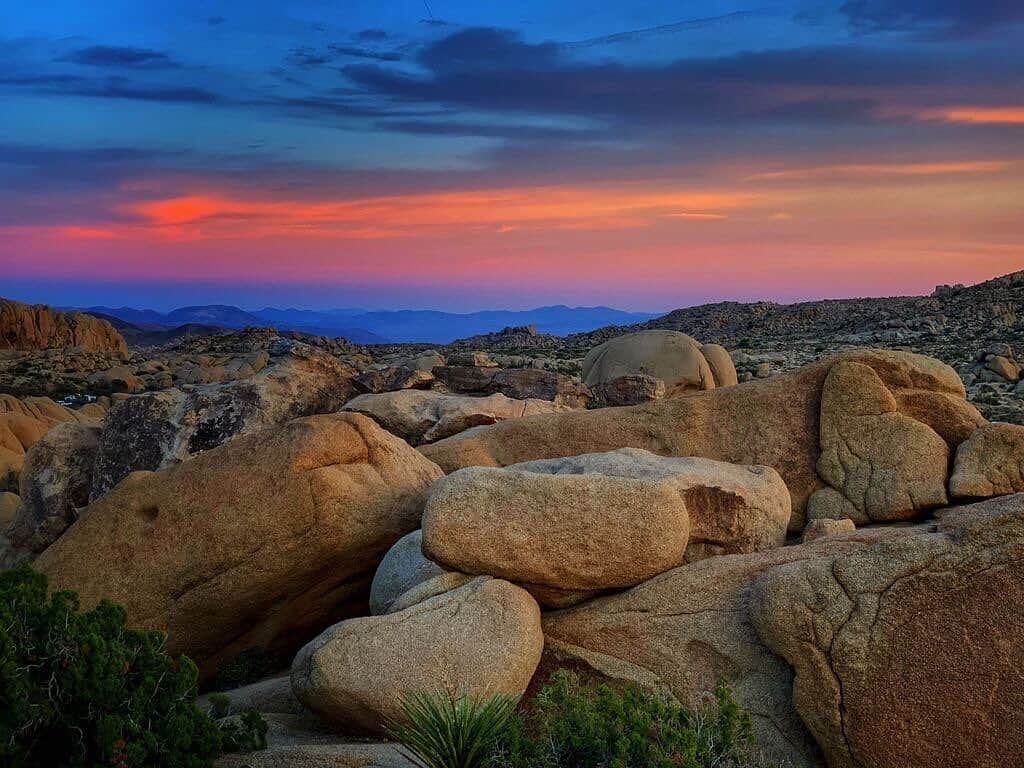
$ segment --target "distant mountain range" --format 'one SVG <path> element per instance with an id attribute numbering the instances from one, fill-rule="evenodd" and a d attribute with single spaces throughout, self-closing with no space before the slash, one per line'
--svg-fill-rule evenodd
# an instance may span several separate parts
<path id="1" fill-rule="evenodd" d="M 90 307 L 80 310 L 114 322 L 131 345 L 154 344 L 184 335 L 215 332 L 219 329 L 237 329 L 249 326 L 274 326 L 282 330 L 296 330 L 325 336 L 342 336 L 358 344 L 417 342 L 443 344 L 465 337 L 497 331 L 509 326 L 535 325 L 538 332 L 559 335 L 588 331 L 604 326 L 638 323 L 656 317 L 656 313 L 628 312 L 607 307 L 571 307 L 559 305 L 521 311 L 492 310 L 461 314 L 427 310 L 370 311 L 353 308 L 316 311 L 312 310 L 267 308 L 249 311 L 228 305 L 205 305 L 179 308 L 166 313 L 127 307 Z"/>

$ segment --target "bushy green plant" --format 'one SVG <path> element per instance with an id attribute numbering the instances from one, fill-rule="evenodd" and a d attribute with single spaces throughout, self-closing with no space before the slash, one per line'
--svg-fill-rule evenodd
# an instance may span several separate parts
<path id="1" fill-rule="evenodd" d="M 728 688 L 722 683 L 715 689 L 715 704 L 704 711 L 692 712 L 671 701 L 632 685 L 583 684 L 575 673 L 560 669 L 538 693 L 531 711 L 512 722 L 492 756 L 492 765 L 513 768 L 722 768 L 743 765 L 752 744 L 750 717 L 734 701 Z"/>
<path id="2" fill-rule="evenodd" d="M 276 659 L 261 648 L 248 648 L 219 666 L 209 684 L 209 689 L 222 691 L 236 688 L 256 682 L 266 677 L 280 667 Z"/>
<path id="3" fill-rule="evenodd" d="M 104 600 L 91 611 L 80 612 L 76 593 L 62 590 L 48 596 L 46 577 L 24 566 L 0 574 L 0 764 L 14 768 L 92 768 L 100 766 L 119 768 L 207 768 L 227 740 L 231 746 L 259 743 L 259 726 L 251 719 L 225 735 L 214 721 L 194 706 L 198 671 L 188 657 L 173 658 L 166 654 L 164 633 L 127 629 L 125 609 Z"/>
<path id="4" fill-rule="evenodd" d="M 401 704 L 406 722 L 392 724 L 389 730 L 394 738 L 399 741 L 414 761 L 426 768 L 477 768 L 486 764 L 496 745 L 513 719 L 517 702 L 516 697 L 496 696 L 485 699 L 463 696 L 453 697 L 445 693 L 428 693 L 418 692 L 403 698 Z"/>
<path id="5" fill-rule="evenodd" d="M 262 716 L 255 710 L 246 710 L 237 721 L 227 721 L 220 725 L 224 752 L 247 752 L 265 749 L 267 745 L 267 737 L 268 725 Z"/>

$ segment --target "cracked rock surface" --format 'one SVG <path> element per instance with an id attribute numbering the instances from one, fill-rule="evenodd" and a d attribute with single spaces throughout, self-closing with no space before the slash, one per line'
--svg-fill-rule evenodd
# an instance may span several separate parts
<path id="1" fill-rule="evenodd" d="M 947 511 L 930 531 L 879 542 L 869 547 L 781 565 L 765 573 L 755 584 L 751 596 L 753 626 L 769 648 L 794 668 L 793 703 L 832 768 L 970 768 L 1018 765 L 1024 750 L 1024 645 L 1019 641 L 1024 623 L 1024 495 L 1019 494 Z"/>

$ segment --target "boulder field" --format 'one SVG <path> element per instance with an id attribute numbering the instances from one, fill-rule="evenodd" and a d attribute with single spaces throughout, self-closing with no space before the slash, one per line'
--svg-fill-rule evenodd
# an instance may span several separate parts
<path id="1" fill-rule="evenodd" d="M 793 502 L 789 530 L 800 531 L 806 519 L 809 497 L 827 486 L 835 491 L 821 514 L 834 515 L 836 510 L 857 510 L 858 515 L 891 519 L 909 517 L 944 502 L 939 475 L 947 471 L 949 444 L 964 441 L 983 419 L 965 397 L 964 386 L 953 369 L 939 361 L 914 354 L 876 350 L 858 350 L 819 361 L 791 374 L 632 406 L 536 416 L 500 423 L 423 446 L 420 451 L 448 472 L 467 466 L 505 466 L 522 462 L 634 447 L 667 456 L 698 456 L 732 463 L 771 466 L 782 476 Z M 860 459 L 847 478 L 841 463 L 853 449 L 843 443 L 847 436 L 856 441 L 888 440 L 887 449 Z M 830 384 L 827 398 L 823 392 L 834 366 L 843 365 Z M 819 456 L 832 455 L 819 468 Z M 895 434 L 885 431 L 896 424 Z"/>
<path id="2" fill-rule="evenodd" d="M 51 522 L 70 525 L 35 561 L 55 586 L 77 589 L 85 606 L 107 597 L 126 605 L 131 623 L 167 629 L 169 649 L 193 656 L 208 680 L 218 665 L 253 647 L 292 658 L 290 672 L 230 694 L 231 707 L 256 706 L 271 720 L 271 749 L 253 758 L 252 765 L 403 765 L 403 757 L 384 744 L 351 744 L 352 738 L 380 737 L 401 713 L 400 698 L 414 692 L 523 695 L 552 666 L 586 667 L 596 678 L 637 683 L 695 707 L 720 679 L 729 683 L 739 704 L 749 712 L 764 759 L 801 768 L 982 768 L 1017 764 L 1024 747 L 1024 494 L 1021 487 L 1024 428 L 987 423 L 967 401 L 957 373 L 938 361 L 906 353 L 858 350 L 814 363 L 792 374 L 672 396 L 640 405 L 519 416 L 415 448 L 370 418 L 350 410 L 256 426 L 155 472 L 134 472 L 75 515 Z M 88 439 L 70 424 L 41 463 L 61 470 L 68 483 L 39 484 L 40 509 L 78 508 L 71 434 Z M 713 381 L 718 375 L 713 350 L 700 353 Z M 387 395 L 461 396 L 409 389 Z"/>

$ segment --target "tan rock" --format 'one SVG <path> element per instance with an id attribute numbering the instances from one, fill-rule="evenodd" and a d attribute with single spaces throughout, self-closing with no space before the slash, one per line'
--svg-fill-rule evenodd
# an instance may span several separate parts
<path id="1" fill-rule="evenodd" d="M 945 481 L 950 452 L 947 443 L 930 427 L 897 411 L 897 401 L 880 377 L 868 364 L 844 360 L 832 366 L 822 389 L 820 427 L 821 453 L 817 463 L 818 474 L 858 511 L 857 520 L 889 521 L 913 518 L 920 512 L 946 503 Z"/>
<path id="2" fill-rule="evenodd" d="M 626 448 L 610 452 L 536 461 L 512 465 L 508 469 L 563 476 L 596 475 L 667 481 L 680 494 L 688 512 L 690 531 L 686 554 L 687 562 L 713 555 L 754 552 L 784 545 L 791 509 L 790 493 L 778 473 L 769 467 L 736 465 L 700 458 L 663 457 L 643 450 Z"/>
<path id="3" fill-rule="evenodd" d="M 678 331 L 658 330 L 647 330 L 614 338 L 590 350 L 583 362 L 583 381 L 591 388 L 628 374 L 641 374 L 665 381 L 668 396 L 715 388 L 714 374 L 698 343 L 691 337 Z"/>
<path id="4" fill-rule="evenodd" d="M 823 484 L 818 475 L 820 397 L 825 378 L 836 361 L 856 361 L 870 366 L 892 392 L 899 394 L 908 390 L 942 392 L 964 399 L 964 386 L 953 369 L 937 360 L 907 353 L 876 350 L 856 350 L 817 362 L 792 373 L 699 393 L 683 398 L 671 398 L 637 406 L 562 413 L 497 424 L 422 447 L 422 452 L 449 472 L 464 466 L 504 466 L 524 461 L 606 451 L 627 447 L 642 448 L 664 456 L 699 456 L 739 464 L 759 464 L 773 467 L 782 476 L 790 491 L 793 507 L 790 530 L 801 531 L 805 520 L 804 512 L 808 497 Z"/>
<path id="5" fill-rule="evenodd" d="M 383 613 L 393 613 L 404 610 L 437 595 L 445 593 L 462 586 L 472 580 L 473 577 L 466 574 L 450 571 L 443 571 L 442 573 L 417 584 L 397 597 L 387 608 Z"/>
<path id="6" fill-rule="evenodd" d="M 666 387 L 663 381 L 644 374 L 628 374 L 593 386 L 593 392 L 599 401 L 611 406 L 619 406 L 634 405 L 664 398 L 666 394 Z"/>
<path id="7" fill-rule="evenodd" d="M 802 539 L 802 543 L 809 543 L 816 540 L 839 534 L 852 532 L 857 529 L 852 519 L 844 518 L 846 519 L 810 519 L 803 530 Z"/>
<path id="8" fill-rule="evenodd" d="M 72 347 L 79 347 L 86 351 L 108 351 L 127 354 L 127 344 L 119 332 L 107 321 L 78 312 L 58 312 L 45 305 L 29 305 L 7 299 L 0 299 L 0 349 L 31 350 Z"/>
<path id="9" fill-rule="evenodd" d="M 795 668 L 793 703 L 833 768 L 946 768 L 975 768 L 1016 765 L 1024 751 L 1024 647 L 1020 632 L 1024 619 L 1024 496 L 1016 495 L 957 509 L 943 516 L 937 531 L 886 541 L 855 552 L 840 552 L 775 567 L 758 580 L 751 595 L 753 625 L 771 650 Z"/>
<path id="10" fill-rule="evenodd" d="M 731 357 L 725 348 L 717 344 L 702 344 L 701 350 L 711 369 L 714 376 L 716 387 L 731 386 L 738 383 L 737 373 Z"/>
<path id="11" fill-rule="evenodd" d="M 336 619 L 364 608 L 371 575 L 386 549 L 417 525 L 427 489 L 440 475 L 439 469 L 365 417 L 354 414 L 334 414 L 299 419 L 238 438 L 182 464 L 156 473 L 135 473 L 93 504 L 36 562 L 55 588 L 76 588 L 85 607 L 105 597 L 125 605 L 132 625 L 167 628 L 169 651 L 187 653 L 207 672 L 246 648 L 288 649 Z"/>
<path id="12" fill-rule="evenodd" d="M 481 577 L 455 590 L 439 595 L 398 613 L 349 620 L 333 626 L 303 648 L 296 657 L 292 670 L 293 691 L 303 704 L 329 722 L 345 730 L 373 734 L 382 734 L 388 722 L 402 721 L 401 698 L 412 693 L 441 691 L 453 695 L 523 694 L 539 662 L 543 646 L 539 607 L 525 591 L 505 581 Z"/>
<path id="13" fill-rule="evenodd" d="M 976 428 L 987 422 L 974 405 L 961 396 L 948 393 L 925 390 L 898 390 L 894 393 L 899 412 L 929 426 L 945 440 L 950 447 L 955 447 L 970 437 Z"/>
<path id="14" fill-rule="evenodd" d="M 444 478 L 434 486 L 423 514 L 423 552 L 428 558 L 453 570 L 471 574 L 486 574 L 520 583 L 565 590 L 599 590 L 631 586 L 682 563 L 688 540 L 689 523 L 685 503 L 670 482 L 592 475 L 552 475 L 488 468 L 467 468 Z"/>
<path id="15" fill-rule="evenodd" d="M 344 410 L 362 413 L 374 419 L 386 429 L 413 444 L 435 441 L 464 431 L 472 427 L 493 424 L 501 421 L 539 414 L 567 411 L 571 408 L 543 400 L 513 400 L 499 393 L 482 398 L 429 391 L 404 390 L 396 392 L 360 395 L 345 403 Z"/>
<path id="16" fill-rule="evenodd" d="M 729 683 L 739 704 L 750 711 L 758 743 L 772 761 L 799 766 L 820 766 L 817 748 L 792 706 L 791 689 L 792 674 L 788 666 L 763 645 L 750 623 L 751 589 L 757 577 L 778 564 L 822 557 L 834 551 L 853 551 L 883 538 L 914 535 L 914 528 L 864 530 L 805 545 L 789 546 L 764 552 L 710 558 L 673 569 L 622 593 L 596 599 L 567 610 L 544 614 L 545 637 L 625 662 L 635 669 L 630 674 L 637 679 L 636 669 L 643 670 L 668 687 L 682 704 L 696 708 L 721 678 Z"/>
<path id="17" fill-rule="evenodd" d="M 1024 491 L 1024 426 L 1005 423 L 991 423 L 979 427 L 968 440 L 960 445 L 956 453 L 952 475 L 949 482 L 950 492 L 955 498 L 982 498 Z"/>

